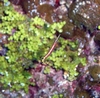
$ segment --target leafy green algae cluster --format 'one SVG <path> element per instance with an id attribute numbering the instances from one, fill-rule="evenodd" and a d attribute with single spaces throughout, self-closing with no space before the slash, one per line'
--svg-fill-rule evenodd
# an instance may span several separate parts
<path id="1" fill-rule="evenodd" d="M 67 72 L 68 78 L 68 80 L 72 81 L 72 80 L 76 79 L 74 78 L 78 75 L 78 71 L 77 73 L 76 68 L 79 64 L 86 65 L 86 58 L 80 57 L 78 54 L 78 50 L 77 52 L 78 46 L 78 42 L 76 41 L 72 42 L 74 41 L 65 40 L 62 38 L 60 38 L 59 41 L 60 47 L 55 50 L 48 59 L 49 60 L 50 60 L 52 64 L 53 64 L 56 69 L 63 69 Z"/>
<path id="2" fill-rule="evenodd" d="M 52 45 L 52 44 L 55 39 L 55 34 L 57 30 L 59 33 L 62 32 L 62 27 L 64 26 L 65 22 L 56 23 L 50 24 L 38 17 L 32 18 L 31 19 L 28 17 L 24 15 L 22 15 L 15 11 L 11 5 L 5 6 L 2 5 L 2 9 L 0 20 L 0 32 L 4 34 L 9 34 L 8 43 L 4 45 L 6 46 L 8 50 L 5 56 L 0 56 L 0 81 L 4 86 L 5 87 L 9 87 L 13 90 L 16 89 L 14 90 L 24 89 L 27 93 L 28 89 L 28 85 L 30 84 L 29 80 L 31 77 L 30 73 L 26 70 L 28 67 L 34 67 L 34 60 L 37 61 L 41 61 Z M 53 52 L 47 59 L 47 62 L 50 64 L 47 66 L 52 65 L 54 68 L 59 69 L 64 69 L 65 71 L 69 71 L 69 80 L 72 80 L 76 78 L 74 77 L 78 74 L 75 69 L 78 64 L 81 63 L 84 65 L 85 65 L 85 59 L 83 58 L 78 57 L 77 46 L 78 48 L 78 43 L 76 42 L 69 41 L 62 38 L 59 38 L 58 44 L 59 48 L 58 46 Z"/>

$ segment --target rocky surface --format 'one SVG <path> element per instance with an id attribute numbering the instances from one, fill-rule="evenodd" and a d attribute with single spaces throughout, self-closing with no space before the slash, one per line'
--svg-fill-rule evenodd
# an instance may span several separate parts
<path id="1" fill-rule="evenodd" d="M 20 98 L 38 98 L 38 96 L 41 96 L 41 98 L 46 98 L 50 97 L 54 94 L 62 94 L 64 98 L 68 97 L 69 98 L 100 98 L 100 60 L 99 56 L 100 52 L 100 32 L 97 28 L 97 27 L 100 23 L 99 24 L 100 16 L 100 0 L 10 0 L 13 4 L 15 8 L 15 10 L 19 12 L 20 13 L 25 14 L 31 18 L 32 17 L 38 16 L 50 23 L 62 21 L 66 21 L 66 25 L 64 26 L 62 35 L 61 36 L 65 39 L 69 39 L 73 40 L 76 39 L 80 42 L 79 49 L 80 47 L 79 54 L 81 55 L 85 55 L 88 61 L 86 67 L 81 67 L 81 64 L 77 69 L 79 73 L 80 73 L 76 80 L 71 82 L 65 79 L 63 75 L 64 75 L 64 71 L 58 71 L 52 68 L 51 67 L 50 72 L 49 74 L 45 74 L 40 70 L 42 70 L 44 65 L 42 65 L 38 63 L 36 68 L 35 69 L 31 69 L 30 71 L 33 76 L 31 80 L 29 81 L 34 82 L 37 84 L 34 86 L 30 85 L 29 88 L 29 95 L 25 94 L 23 91 L 15 92 L 11 92 L 8 90 L 3 90 L 1 87 L 0 89 L 2 89 L 0 95 L 1 98 L 15 98 L 13 97 Z M 7 41 L 7 36 L 0 34 L 0 43 L 5 44 Z M 1 45 L 0 55 L 5 55 L 6 51 L 4 51 L 5 48 Z"/>

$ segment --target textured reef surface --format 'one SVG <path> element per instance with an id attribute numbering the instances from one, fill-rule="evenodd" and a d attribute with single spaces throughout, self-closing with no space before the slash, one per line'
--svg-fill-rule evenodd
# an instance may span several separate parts
<path id="1" fill-rule="evenodd" d="M 51 24 L 55 22 L 66 21 L 66 25 L 63 28 L 63 32 L 61 35 L 62 38 L 67 39 L 73 40 L 77 40 L 80 42 L 79 47 L 79 55 L 84 56 L 86 56 L 87 61 L 87 65 L 83 67 L 81 64 L 77 67 L 77 72 L 78 70 L 79 74 L 76 80 L 72 81 L 67 81 L 64 77 L 64 73 L 62 70 L 60 71 L 51 68 L 49 74 L 46 74 L 42 73 L 42 69 L 43 69 L 45 65 L 44 64 L 36 63 L 36 68 L 34 69 L 30 69 L 30 72 L 33 76 L 31 80 L 29 81 L 34 82 L 37 84 L 34 86 L 30 86 L 29 89 L 30 96 L 21 91 L 17 93 L 13 92 L 11 92 L 8 90 L 2 91 L 2 92 L 5 96 L 9 96 L 6 98 L 12 98 L 16 97 L 21 98 L 100 98 L 100 31 L 98 27 L 100 24 L 100 0 L 9 0 L 13 5 L 13 6 L 17 12 L 24 14 L 31 18 L 37 16 L 41 17 L 43 19 L 47 22 Z M 7 36 L 0 34 L 0 45 L 2 42 L 2 47 L 4 48 L 0 50 L 0 55 L 5 55 L 6 51 L 7 51 L 3 45 L 3 44 L 7 43 L 6 40 Z M 23 97 L 18 97 L 18 96 L 22 96 Z M 4 98 L 6 97 L 1 97 Z"/>

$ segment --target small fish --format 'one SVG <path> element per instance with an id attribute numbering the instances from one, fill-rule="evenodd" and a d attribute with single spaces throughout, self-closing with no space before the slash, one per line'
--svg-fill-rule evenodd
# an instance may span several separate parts
<path id="1" fill-rule="evenodd" d="M 54 42 L 52 46 L 48 52 L 44 57 L 42 60 L 43 63 L 45 59 L 51 54 L 55 47 L 59 38 L 61 34 L 60 33 Z"/>

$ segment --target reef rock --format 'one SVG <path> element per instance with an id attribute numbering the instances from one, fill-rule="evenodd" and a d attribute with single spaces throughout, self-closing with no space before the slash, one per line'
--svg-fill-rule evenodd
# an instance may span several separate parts
<path id="1" fill-rule="evenodd" d="M 86 30 L 91 30 L 91 31 L 95 29 L 100 23 L 99 20 L 100 22 L 100 0 L 74 0 L 69 9 L 69 18 L 72 19 L 75 25 L 80 27 L 82 25 L 86 28 L 88 29 Z"/>

